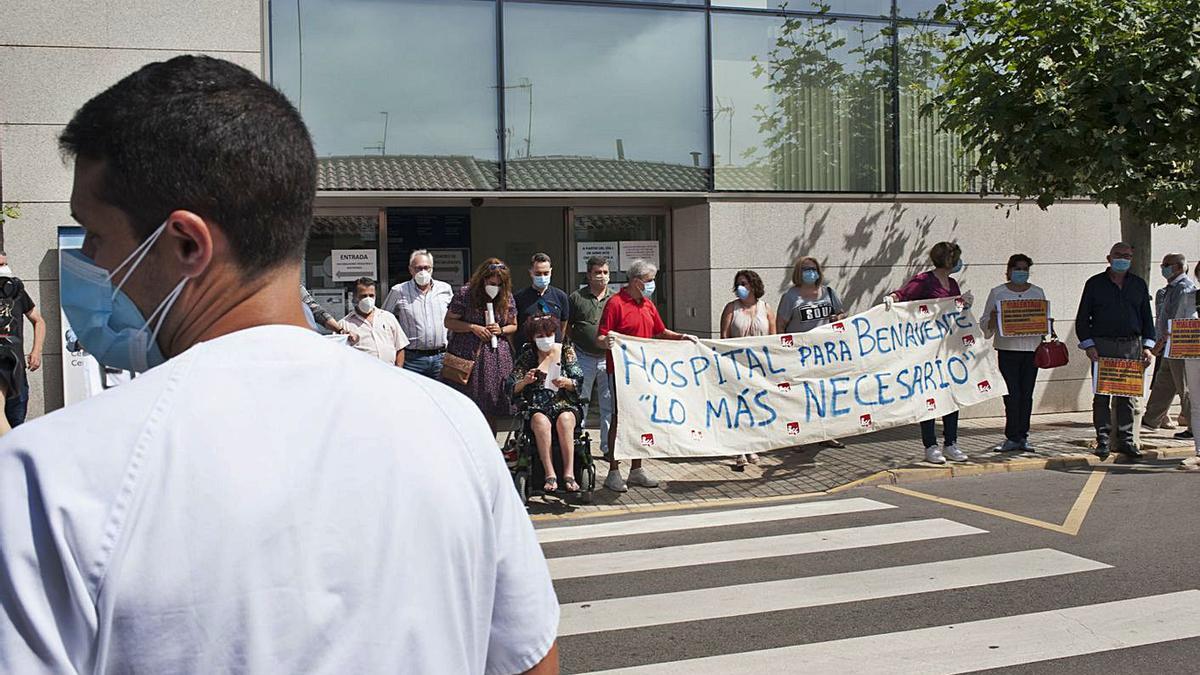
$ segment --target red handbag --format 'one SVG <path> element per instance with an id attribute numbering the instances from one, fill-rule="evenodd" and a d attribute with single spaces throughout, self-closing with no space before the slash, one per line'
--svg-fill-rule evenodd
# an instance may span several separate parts
<path id="1" fill-rule="evenodd" d="M 1035 364 L 1040 369 L 1048 369 L 1060 367 L 1069 364 L 1069 355 L 1067 346 L 1058 340 L 1054 327 L 1054 322 L 1052 318 L 1050 322 L 1051 334 L 1049 340 L 1043 339 L 1035 351 Z"/>

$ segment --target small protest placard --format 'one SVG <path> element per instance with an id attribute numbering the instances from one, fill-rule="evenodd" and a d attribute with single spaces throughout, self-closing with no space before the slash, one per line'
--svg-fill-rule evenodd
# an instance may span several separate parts
<path id="1" fill-rule="evenodd" d="M 1042 336 L 1050 333 L 1048 303 L 1045 299 L 1016 299 L 998 301 L 999 332 L 1002 337 L 1013 337 Z"/>
<path id="2" fill-rule="evenodd" d="M 1112 358 L 1100 358 L 1098 362 L 1093 364 L 1093 393 L 1105 395 L 1125 397 L 1138 397 L 1143 395 L 1144 385 L 1145 365 L 1141 360 Z"/>
<path id="3" fill-rule="evenodd" d="M 1200 319 L 1172 319 L 1170 323 L 1170 335 L 1167 345 L 1166 354 L 1168 358 L 1185 359 L 1200 359 Z"/>

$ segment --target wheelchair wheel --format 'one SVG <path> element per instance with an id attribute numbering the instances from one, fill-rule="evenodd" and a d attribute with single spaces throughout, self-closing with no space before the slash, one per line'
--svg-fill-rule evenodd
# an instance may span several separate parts
<path id="1" fill-rule="evenodd" d="M 591 504 L 594 498 L 595 480 L 596 471 L 594 465 L 590 464 L 584 468 L 583 474 L 583 480 L 580 486 L 582 489 L 580 496 L 581 502 L 585 504 Z"/>
<path id="2" fill-rule="evenodd" d="M 513 479 L 515 487 L 522 500 L 522 504 L 528 504 L 531 495 L 529 483 L 529 473 L 526 471 L 518 471 L 513 475 Z"/>

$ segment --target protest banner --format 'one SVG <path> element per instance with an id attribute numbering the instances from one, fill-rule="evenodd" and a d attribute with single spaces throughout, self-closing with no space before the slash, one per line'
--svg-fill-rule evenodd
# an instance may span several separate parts
<path id="1" fill-rule="evenodd" d="M 870 432 L 938 417 L 1007 393 L 990 342 L 983 339 L 978 323 L 957 298 L 896 303 L 890 311 L 882 306 L 806 333 L 722 340 L 668 341 L 616 336 L 613 354 L 618 408 L 618 434 L 614 451 L 618 458 L 721 456 L 765 451 Z"/>
<path id="2" fill-rule="evenodd" d="M 1040 299 L 1015 299 L 998 301 L 999 332 L 1002 337 L 1011 337 L 1043 336 L 1050 333 L 1048 300 Z"/>
<path id="3" fill-rule="evenodd" d="M 1144 393 L 1144 377 L 1146 368 L 1143 361 L 1135 359 L 1101 358 L 1093 364 L 1093 393 L 1098 394 L 1123 397 L 1141 397 Z"/>
<path id="4" fill-rule="evenodd" d="M 1166 354 L 1167 358 L 1188 359 L 1200 359 L 1200 319 L 1172 319 L 1170 323 L 1170 334 L 1167 345 Z"/>

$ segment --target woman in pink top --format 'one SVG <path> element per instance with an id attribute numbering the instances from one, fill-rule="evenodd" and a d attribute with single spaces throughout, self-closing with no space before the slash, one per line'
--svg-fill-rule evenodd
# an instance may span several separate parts
<path id="1" fill-rule="evenodd" d="M 932 247 L 929 254 L 934 269 L 916 275 L 901 288 L 885 297 L 885 302 L 890 309 L 891 303 L 954 297 L 962 295 L 968 307 L 973 299 L 970 293 L 963 295 L 957 282 L 951 275 L 960 272 L 963 267 L 961 248 L 956 243 L 940 242 Z M 926 461 L 935 464 L 944 464 L 947 458 L 957 462 L 967 461 L 969 457 L 957 447 L 958 424 L 959 412 L 955 411 L 943 417 L 944 446 L 939 448 L 934 419 L 922 421 L 920 425 Z"/>

